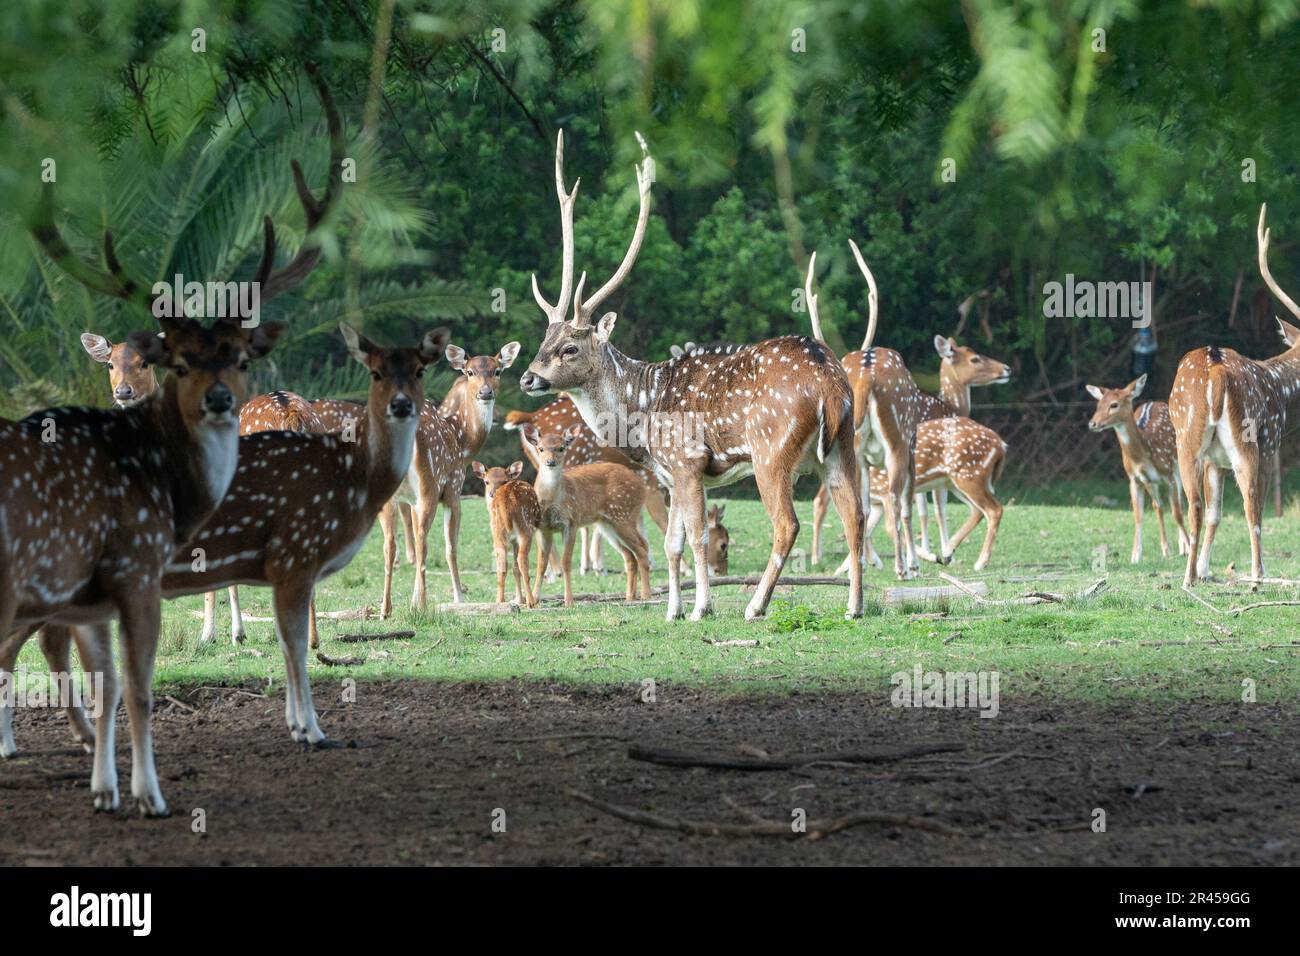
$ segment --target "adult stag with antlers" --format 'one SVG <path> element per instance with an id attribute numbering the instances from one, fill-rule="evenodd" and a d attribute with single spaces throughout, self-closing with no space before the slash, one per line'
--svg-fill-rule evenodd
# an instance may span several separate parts
<path id="1" fill-rule="evenodd" d="M 1222 511 L 1223 469 L 1231 468 L 1241 492 L 1251 547 L 1252 580 L 1258 585 L 1264 576 L 1260 537 L 1267 473 L 1262 466 L 1279 451 L 1288 419 L 1300 413 L 1300 328 L 1278 318 L 1279 329 L 1288 350 L 1264 361 L 1254 361 L 1232 350 L 1211 345 L 1187 353 L 1179 363 L 1169 401 L 1176 438 L 1182 484 L 1188 499 L 1189 550 L 1183 586 L 1210 578 L 1210 554 Z M 1300 306 L 1274 281 L 1267 262 L 1270 232 L 1265 226 L 1266 205 L 1262 205 L 1257 227 L 1258 266 L 1266 285 L 1293 316 L 1300 320 Z"/>
<path id="2" fill-rule="evenodd" d="M 799 529 L 791 487 L 796 473 L 807 469 L 821 473 L 830 487 L 853 555 L 847 616 L 862 614 L 860 553 L 863 517 L 852 447 L 852 394 L 833 354 L 823 344 L 802 336 L 780 337 L 725 353 L 719 350 L 653 363 L 628 358 L 610 343 L 617 316 L 609 311 L 593 323 L 592 316 L 628 276 L 642 243 L 649 215 L 654 162 L 647 153 L 636 169 L 640 205 L 636 228 L 625 256 L 610 280 L 584 300 L 585 272 L 574 289 L 573 208 L 578 186 L 565 190 L 562 132 L 556 147 L 555 186 L 560 203 L 563 253 L 560 294 L 554 305 L 546 301 L 533 278 L 534 295 L 549 321 L 540 349 L 521 380 L 521 389 L 534 396 L 562 390 L 570 392 L 588 426 L 648 463 L 671 490 L 666 547 L 669 581 L 668 620 L 682 616 L 680 557 L 687 539 L 692 547 L 697 591 L 692 621 L 710 612 L 705 489 L 753 474 L 774 529 L 769 563 L 745 612 L 748 619 L 762 616 Z M 573 317 L 566 319 L 572 297 Z"/>

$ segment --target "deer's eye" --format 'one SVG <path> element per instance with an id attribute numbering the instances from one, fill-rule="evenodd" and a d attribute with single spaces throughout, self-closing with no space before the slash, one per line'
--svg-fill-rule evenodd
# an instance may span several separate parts
<path id="1" fill-rule="evenodd" d="M 1118 407 L 1118 402 L 1112 402 L 1110 408 L 1112 410 L 1116 410 Z"/>
<path id="2" fill-rule="evenodd" d="M 579 351 L 578 347 L 575 345 L 569 345 L 563 350 L 562 355 L 564 357 L 571 357 L 577 355 Z"/>
<path id="3" fill-rule="evenodd" d="M 187 367 L 182 365 L 172 366 L 171 371 L 178 377 L 184 377 L 189 371 Z"/>
<path id="4" fill-rule="evenodd" d="M 242 372 L 248 371 L 249 367 L 249 361 L 245 358 L 240 361 L 238 365 L 238 369 Z"/>
<path id="5" fill-rule="evenodd" d="M 475 375 L 475 372 L 471 369 L 466 368 L 468 369 L 465 369 L 465 373 L 466 375 L 471 377 Z"/>
<path id="6" fill-rule="evenodd" d="M 422 367 L 416 371 L 415 376 L 418 379 L 423 377 L 425 373 L 425 369 Z"/>
<path id="7" fill-rule="evenodd" d="M 381 374 L 377 370 L 372 370 L 371 375 L 373 380 L 378 381 L 382 378 Z"/>
<path id="8" fill-rule="evenodd" d="M 976 356 L 970 359 L 972 364 L 980 364 L 982 360 L 980 357 Z"/>

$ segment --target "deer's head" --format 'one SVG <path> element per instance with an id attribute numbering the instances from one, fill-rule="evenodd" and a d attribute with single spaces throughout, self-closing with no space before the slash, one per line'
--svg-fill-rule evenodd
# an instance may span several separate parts
<path id="1" fill-rule="evenodd" d="M 383 348 L 356 332 L 351 326 L 341 324 L 340 329 L 351 356 L 369 371 L 371 379 L 366 403 L 372 412 L 381 411 L 386 421 L 393 423 L 417 422 L 423 392 L 422 379 L 427 366 L 439 360 L 446 350 L 450 336 L 449 329 L 439 328 L 426 334 L 416 348 Z"/>
<path id="2" fill-rule="evenodd" d="M 1097 406 L 1089 423 L 1090 431 L 1099 432 L 1113 427 L 1132 418 L 1134 400 L 1140 395 L 1146 383 L 1147 376 L 1145 374 L 1122 388 L 1105 389 L 1092 385 L 1085 386 L 1087 390 L 1097 401 Z"/>
<path id="3" fill-rule="evenodd" d="M 509 342 L 495 355 L 468 357 L 464 349 L 454 345 L 446 346 L 446 356 L 450 365 L 461 372 L 465 380 L 464 385 L 469 395 L 482 405 L 492 405 L 495 401 L 499 390 L 502 372 L 513 364 L 521 348 L 520 342 Z"/>
<path id="4" fill-rule="evenodd" d="M 156 392 L 158 388 L 157 378 L 144 357 L 127 342 L 111 343 L 105 337 L 85 331 L 79 338 L 87 353 L 96 361 L 107 365 L 114 402 L 118 407 L 128 407 L 138 403 Z"/>
<path id="5" fill-rule="evenodd" d="M 238 426 L 238 409 L 247 393 L 246 375 L 250 361 L 266 355 L 287 327 L 281 322 L 263 322 L 252 328 L 244 328 L 237 319 L 221 320 L 207 328 L 194 319 L 174 320 L 163 318 L 163 337 L 151 332 L 133 332 L 126 341 L 147 368 L 160 365 L 170 372 L 164 389 L 175 395 L 181 417 L 188 428 Z"/>
<path id="6" fill-rule="evenodd" d="M 1011 368 L 1001 361 L 981 355 L 972 348 L 958 345 L 953 338 L 935 335 L 934 346 L 941 358 L 944 371 L 958 386 L 973 387 L 1008 383 L 1011 378 Z"/>
<path id="7" fill-rule="evenodd" d="M 581 426 L 577 425 L 571 426 L 561 433 L 550 433 L 542 435 L 536 427 L 530 424 L 523 429 L 523 437 L 533 448 L 537 454 L 539 471 L 560 471 L 564 466 L 564 458 L 570 446 L 581 433 Z"/>
<path id="8" fill-rule="evenodd" d="M 730 535 L 722 522 L 726 505 L 710 507 L 707 514 L 708 522 L 707 564 L 709 573 L 713 575 L 726 575 L 728 571 Z"/>
<path id="9" fill-rule="evenodd" d="M 562 248 L 561 290 L 557 303 L 551 304 L 542 295 L 534 274 L 532 285 L 535 299 L 548 318 L 548 329 L 537 354 L 519 383 L 527 394 L 538 395 L 565 389 L 580 390 L 589 386 L 600 370 L 601 347 L 608 341 L 616 320 L 614 312 L 607 313 L 593 326 L 592 319 L 598 308 L 623 282 L 635 261 L 644 237 L 650 209 L 650 192 L 654 177 L 654 165 L 643 139 L 637 133 L 645 158 L 636 168 L 639 197 L 639 214 L 633 237 L 620 265 L 608 282 L 584 300 L 585 271 L 574 288 L 573 208 L 579 182 L 569 191 L 565 188 L 563 168 L 563 131 L 556 141 L 555 184 L 561 210 Z M 571 298 L 573 309 L 572 318 L 567 317 Z"/>
<path id="10" fill-rule="evenodd" d="M 474 460 L 471 464 L 473 474 L 484 483 L 486 498 L 489 502 L 493 500 L 498 490 L 505 484 L 511 481 L 519 479 L 524 465 L 521 461 L 515 461 L 506 468 L 498 467 L 487 468 L 481 463 Z"/>

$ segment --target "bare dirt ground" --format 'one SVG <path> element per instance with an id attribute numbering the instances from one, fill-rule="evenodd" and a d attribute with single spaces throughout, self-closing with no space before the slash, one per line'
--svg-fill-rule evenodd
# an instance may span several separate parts
<path id="1" fill-rule="evenodd" d="M 0 766 L 0 863 L 10 865 L 94 864 L 315 865 L 396 864 L 1295 864 L 1300 862 L 1300 775 L 1295 708 L 1191 702 L 1021 703 L 1004 698 L 998 718 L 982 719 L 974 711 L 898 710 L 879 694 L 795 694 L 744 696 L 660 684 L 656 703 L 641 703 L 639 687 L 576 687 L 523 683 L 465 685 L 406 681 L 358 685 L 356 704 L 340 704 L 338 683 L 321 682 L 322 725 L 342 746 L 309 752 L 292 743 L 283 724 L 282 690 L 262 699 L 258 687 L 172 691 L 186 708 L 160 698 L 156 726 L 158 765 L 174 816 L 164 821 L 91 813 L 89 763 L 55 712 L 19 711 L 16 726 L 21 754 Z M 942 823 L 961 832 L 954 837 L 909 825 L 870 823 L 818 839 L 692 835 L 640 826 L 586 805 L 565 792 L 571 788 L 618 805 L 671 818 L 744 825 L 760 819 L 789 825 L 796 807 L 812 821 L 871 811 Z M 668 767 L 629 759 L 629 743 L 744 757 L 756 748 L 773 755 L 845 750 L 891 750 L 950 741 L 966 745 L 964 750 L 862 765 L 820 765 L 770 772 Z M 124 796 L 129 793 L 129 752 L 123 715 L 118 750 Z M 1094 807 L 1106 810 L 1106 833 L 1091 830 Z M 494 811 L 504 811 L 505 833 L 493 832 Z M 207 833 L 193 833 L 197 809 L 202 809 Z"/>

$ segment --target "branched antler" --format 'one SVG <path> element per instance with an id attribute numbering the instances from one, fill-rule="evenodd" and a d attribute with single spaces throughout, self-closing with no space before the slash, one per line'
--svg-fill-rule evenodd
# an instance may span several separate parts
<path id="1" fill-rule="evenodd" d="M 871 346 L 876 330 L 878 314 L 878 291 L 874 277 L 866 263 L 856 243 L 850 238 L 849 244 L 856 261 L 868 284 L 869 290 L 869 297 L 868 301 L 869 313 L 868 326 L 861 349 L 863 351 L 868 350 Z"/>
<path id="2" fill-rule="evenodd" d="M 574 253 L 574 229 L 573 224 L 574 206 L 581 179 L 576 180 L 571 191 L 566 191 L 563 172 L 564 138 L 563 129 L 557 135 L 555 166 L 555 185 L 561 212 L 562 244 L 562 270 L 560 295 L 555 305 L 548 303 L 540 292 L 536 274 L 532 274 L 532 290 L 538 305 L 548 315 L 548 324 L 564 321 L 568 310 L 573 289 Z"/>
<path id="3" fill-rule="evenodd" d="M 1266 209 L 1266 204 L 1262 204 L 1257 229 L 1257 239 L 1258 261 L 1260 272 L 1268 287 L 1295 318 L 1300 319 L 1300 307 L 1295 302 L 1278 284 L 1271 275 L 1267 260 L 1270 241 L 1270 230 L 1265 227 Z"/>

